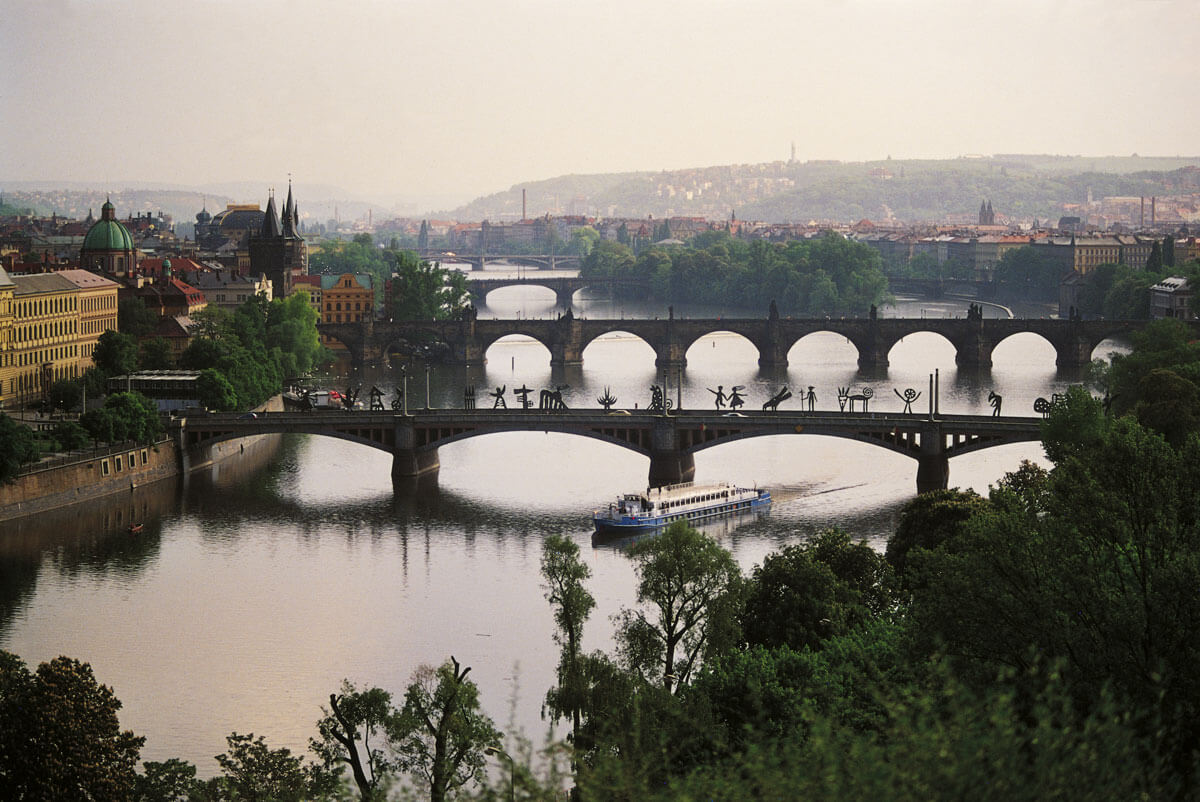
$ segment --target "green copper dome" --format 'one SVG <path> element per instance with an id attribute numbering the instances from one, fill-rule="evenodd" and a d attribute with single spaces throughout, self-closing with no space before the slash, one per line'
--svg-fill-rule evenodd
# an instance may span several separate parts
<path id="1" fill-rule="evenodd" d="M 102 208 L 101 219 L 92 225 L 85 237 L 82 247 L 82 251 L 134 251 L 134 246 L 132 237 L 126 228 L 115 217 L 115 210 L 111 202 L 106 201 Z"/>

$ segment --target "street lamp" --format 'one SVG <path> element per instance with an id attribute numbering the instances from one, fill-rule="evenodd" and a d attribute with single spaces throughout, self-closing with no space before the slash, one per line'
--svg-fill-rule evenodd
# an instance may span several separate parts
<path id="1" fill-rule="evenodd" d="M 484 747 L 484 752 L 490 755 L 502 757 L 508 760 L 510 765 L 510 802 L 515 802 L 515 762 L 511 756 L 495 745 L 489 745 Z"/>

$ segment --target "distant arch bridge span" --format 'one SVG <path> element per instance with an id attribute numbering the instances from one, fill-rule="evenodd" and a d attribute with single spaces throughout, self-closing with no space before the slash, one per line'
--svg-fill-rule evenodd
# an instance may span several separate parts
<path id="1" fill-rule="evenodd" d="M 502 432 L 559 432 L 601 440 L 650 457 L 648 481 L 652 487 L 687 480 L 693 477 L 695 452 L 746 438 L 774 435 L 825 435 L 857 441 L 905 455 L 917 461 L 917 492 L 948 487 L 949 458 L 989 447 L 1041 439 L 1040 418 L 978 416 L 780 411 L 774 413 L 754 411 L 734 416 L 714 412 L 689 410 L 667 415 L 642 411 L 605 412 L 598 409 L 549 411 L 530 410 L 434 409 L 401 413 L 386 411 L 263 412 L 252 418 L 231 413 L 191 415 L 174 419 L 172 433 L 186 462 L 203 446 L 235 438 L 272 433 L 303 433 L 333 437 L 376 448 L 392 454 L 392 479 L 405 480 L 436 473 L 440 466 L 439 447 L 459 440 Z"/>

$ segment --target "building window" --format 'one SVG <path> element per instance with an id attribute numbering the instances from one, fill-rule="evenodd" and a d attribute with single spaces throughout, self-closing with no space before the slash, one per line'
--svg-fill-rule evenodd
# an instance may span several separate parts
<path id="1" fill-rule="evenodd" d="M 128 454 L 128 464 L 131 469 L 137 466 L 136 455 L 133 451 Z"/>
<path id="2" fill-rule="evenodd" d="M 123 469 L 123 464 L 121 455 L 114 458 L 115 471 L 120 473 Z"/>
<path id="3" fill-rule="evenodd" d="M 108 476 L 110 473 L 110 465 L 108 459 L 101 460 L 101 470 L 102 476 Z"/>

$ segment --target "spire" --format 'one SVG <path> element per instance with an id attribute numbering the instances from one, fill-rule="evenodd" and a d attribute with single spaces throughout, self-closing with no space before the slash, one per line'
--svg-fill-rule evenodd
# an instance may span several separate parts
<path id="1" fill-rule="evenodd" d="M 260 234 L 263 237 L 277 238 L 281 236 L 280 220 L 275 205 L 273 192 L 269 198 Z"/>
<path id="2" fill-rule="evenodd" d="M 297 236 L 296 227 L 296 210 L 293 198 L 291 183 L 289 178 L 288 194 L 284 206 L 282 222 L 282 232 L 285 237 L 293 238 Z"/>

